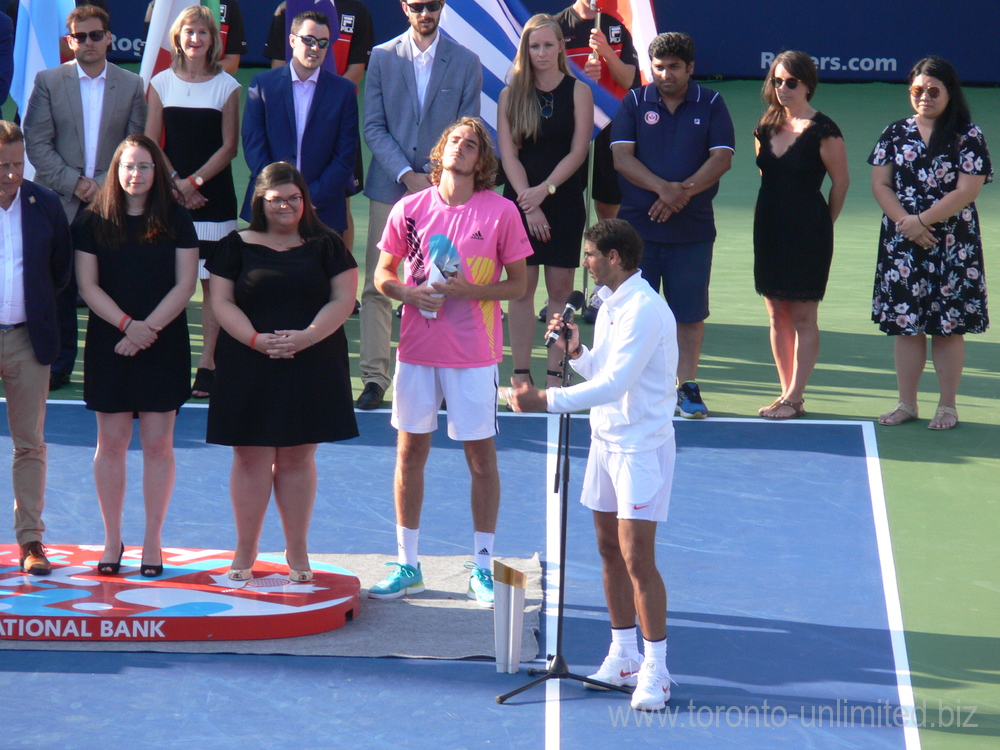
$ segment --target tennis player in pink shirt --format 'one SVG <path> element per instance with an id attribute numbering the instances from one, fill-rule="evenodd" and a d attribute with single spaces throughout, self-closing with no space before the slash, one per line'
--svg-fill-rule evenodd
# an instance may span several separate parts
<path id="1" fill-rule="evenodd" d="M 392 208 L 379 246 L 381 253 L 374 281 L 380 292 L 404 303 L 393 386 L 392 425 L 399 431 L 394 488 L 399 557 L 388 577 L 368 590 L 371 598 L 392 599 L 425 590 L 417 552 L 425 467 L 442 400 L 446 401 L 449 438 L 462 442 L 470 471 L 475 561 L 465 564 L 471 571 L 467 595 L 485 607 L 493 607 L 492 552 L 500 495 L 496 448 L 498 368 L 503 353 L 501 301 L 523 295 L 526 283 L 526 258 L 532 251 L 516 205 L 493 191 L 498 162 L 487 130 L 479 119 L 464 117 L 446 129 L 431 153 L 431 187 L 403 198 Z"/>

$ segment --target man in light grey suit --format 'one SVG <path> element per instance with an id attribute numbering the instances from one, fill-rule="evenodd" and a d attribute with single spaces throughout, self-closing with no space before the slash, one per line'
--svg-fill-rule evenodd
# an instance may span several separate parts
<path id="1" fill-rule="evenodd" d="M 362 296 L 360 369 L 365 387 L 356 404 L 361 409 L 377 409 L 390 382 L 391 301 L 375 288 L 374 277 L 380 254 L 378 246 L 391 206 L 405 195 L 430 187 L 429 154 L 445 129 L 461 116 L 479 116 L 482 72 L 478 56 L 437 31 L 444 1 L 433 1 L 401 3 L 411 27 L 405 33 L 373 49 L 368 68 L 364 112 L 364 138 L 373 154 L 363 192 L 370 200 L 365 282 Z"/>
<path id="2" fill-rule="evenodd" d="M 37 74 L 23 123 L 27 156 L 35 170 L 35 182 L 53 190 L 59 195 L 68 220 L 72 223 L 80 207 L 93 200 L 104 181 L 108 166 L 119 143 L 130 133 L 143 133 L 147 109 L 141 77 L 106 61 L 111 40 L 108 12 L 96 6 L 80 5 L 67 18 L 68 44 L 76 59 L 58 67 L 42 71 Z M 51 369 L 50 388 L 55 389 L 67 384 L 76 359 L 77 345 L 76 284 L 72 281 L 57 299 L 61 338 L 60 354 Z"/>

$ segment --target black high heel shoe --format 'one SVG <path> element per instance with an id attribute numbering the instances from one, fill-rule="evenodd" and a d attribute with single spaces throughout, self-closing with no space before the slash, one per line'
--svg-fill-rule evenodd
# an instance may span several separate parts
<path id="1" fill-rule="evenodd" d="M 141 565 L 140 573 L 142 577 L 151 578 L 155 578 L 163 574 L 162 555 L 162 549 L 160 553 L 161 559 L 161 563 L 157 565 L 148 564 L 144 562 Z"/>
<path id="2" fill-rule="evenodd" d="M 99 562 L 97 566 L 97 572 L 102 575 L 115 575 L 119 573 L 121 565 L 121 561 L 124 551 L 124 544 L 122 543 L 119 557 L 117 562 Z"/>

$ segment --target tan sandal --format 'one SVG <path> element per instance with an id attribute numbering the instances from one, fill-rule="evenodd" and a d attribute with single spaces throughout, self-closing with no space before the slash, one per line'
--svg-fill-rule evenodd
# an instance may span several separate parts
<path id="1" fill-rule="evenodd" d="M 887 426 L 896 426 L 914 420 L 918 418 L 918 408 L 915 406 L 911 406 L 901 401 L 898 401 L 890 411 L 879 416 L 877 421 L 880 425 Z M 905 416 L 901 419 L 892 420 L 892 417 L 900 411 Z"/>
<path id="2" fill-rule="evenodd" d="M 761 407 L 758 411 L 758 415 L 765 416 L 765 412 L 768 412 L 776 408 L 781 405 L 781 401 L 782 397 L 780 396 L 767 406 Z"/>
<path id="3" fill-rule="evenodd" d="M 934 417 L 927 426 L 930 430 L 949 430 L 954 428 L 958 423 L 958 414 L 955 408 L 944 406 L 938 406 Z M 954 418 L 953 422 L 948 423 L 941 421 L 946 417 Z"/>
<path id="4" fill-rule="evenodd" d="M 765 412 L 760 415 L 766 419 L 780 421 L 792 419 L 804 416 L 806 412 L 804 408 L 804 398 L 796 402 L 789 401 L 781 397 L 774 407 L 775 411 Z M 786 406 L 792 409 L 792 414 L 778 414 L 776 410 Z"/>

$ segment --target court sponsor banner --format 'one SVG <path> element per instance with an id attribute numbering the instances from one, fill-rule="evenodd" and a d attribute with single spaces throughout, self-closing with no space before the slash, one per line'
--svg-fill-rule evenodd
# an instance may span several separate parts
<path id="1" fill-rule="evenodd" d="M 230 580 L 227 574 L 232 562 L 232 551 L 171 548 L 163 548 L 164 574 L 153 579 L 140 576 L 141 547 L 126 550 L 118 575 L 101 575 L 95 569 L 103 551 L 103 546 L 47 545 L 47 554 L 54 568 L 48 576 L 35 576 L 20 572 L 18 545 L 0 545 L 0 640 L 79 641 L 159 641 L 252 640 L 316 634 L 338 628 L 360 615 L 360 582 L 351 572 L 329 564 L 313 563 L 314 581 L 294 584 L 288 580 L 287 567 L 277 555 L 261 555 L 254 566 L 254 578 L 243 583 Z"/>

